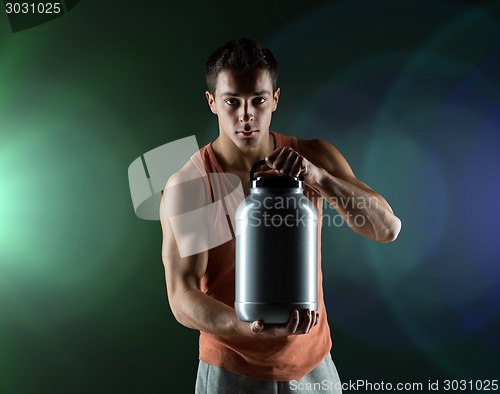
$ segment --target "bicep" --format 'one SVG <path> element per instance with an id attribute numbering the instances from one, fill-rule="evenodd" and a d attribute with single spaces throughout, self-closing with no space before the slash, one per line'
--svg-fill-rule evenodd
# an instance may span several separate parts
<path id="1" fill-rule="evenodd" d="M 208 258 L 208 252 L 204 251 L 185 256 L 180 254 L 178 245 L 169 218 L 162 218 L 163 241 L 162 242 L 162 258 L 164 266 L 167 288 L 170 297 L 175 293 L 182 292 L 189 289 L 199 289 L 202 278 L 206 270 Z M 184 238 L 181 242 L 196 242 L 196 240 Z"/>
<path id="2" fill-rule="evenodd" d="M 201 180 L 197 180 L 180 183 L 174 181 L 167 183 L 160 203 L 160 217 L 163 235 L 162 240 L 162 258 L 164 266 L 169 297 L 183 292 L 189 289 L 199 289 L 201 280 L 206 270 L 208 259 L 208 248 L 204 248 L 201 234 L 207 233 L 208 229 L 204 229 L 207 225 L 206 220 L 199 220 L 200 216 L 196 212 L 203 212 L 203 208 L 206 204 L 205 197 Z"/>

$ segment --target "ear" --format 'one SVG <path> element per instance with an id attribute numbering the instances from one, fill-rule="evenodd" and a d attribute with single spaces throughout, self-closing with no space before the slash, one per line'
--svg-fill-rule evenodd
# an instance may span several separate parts
<path id="1" fill-rule="evenodd" d="M 274 112 L 277 108 L 278 103 L 280 94 L 280 88 L 278 87 L 274 93 L 273 96 L 273 107 L 272 111 Z"/>
<path id="2" fill-rule="evenodd" d="M 211 110 L 214 114 L 218 114 L 217 113 L 215 106 L 215 99 L 213 95 L 208 91 L 206 91 L 205 94 L 208 104 Z"/>

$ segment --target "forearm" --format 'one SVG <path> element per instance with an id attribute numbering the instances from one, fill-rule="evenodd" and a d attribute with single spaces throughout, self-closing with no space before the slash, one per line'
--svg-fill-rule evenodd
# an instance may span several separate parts
<path id="1" fill-rule="evenodd" d="M 250 323 L 240 321 L 238 318 L 234 309 L 196 289 L 187 289 L 180 297 L 180 301 L 176 303 L 176 307 L 174 313 L 177 320 L 182 324 L 187 327 L 220 336 L 231 336 L 246 337 L 251 335 Z"/>
<path id="2" fill-rule="evenodd" d="M 367 190 L 342 179 L 333 176 L 325 171 L 322 171 L 322 175 L 319 179 L 315 187 L 324 198 L 336 209 L 346 222 L 353 230 L 361 235 L 379 242 L 390 242 L 395 240 L 400 230 L 401 224 L 400 220 L 394 215 L 388 203 L 379 195 L 371 190 Z"/>

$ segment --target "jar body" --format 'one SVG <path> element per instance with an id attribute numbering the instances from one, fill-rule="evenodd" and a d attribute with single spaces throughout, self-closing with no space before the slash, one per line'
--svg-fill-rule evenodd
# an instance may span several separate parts
<path id="1" fill-rule="evenodd" d="M 235 309 L 240 321 L 250 321 L 261 320 L 265 323 L 288 323 L 292 310 L 296 309 L 300 312 L 308 308 L 317 310 L 318 260 L 318 218 L 316 208 L 304 194 L 302 188 L 256 188 L 250 190 L 250 195 L 241 203 L 236 212 L 236 282 Z"/>

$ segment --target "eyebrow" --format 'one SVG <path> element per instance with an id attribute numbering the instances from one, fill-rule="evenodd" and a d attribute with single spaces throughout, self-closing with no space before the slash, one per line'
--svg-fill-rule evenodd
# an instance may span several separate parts
<path id="1" fill-rule="evenodd" d="M 271 93 L 270 92 L 266 90 L 261 90 L 263 91 L 254 92 L 254 95 L 257 96 L 265 95 L 266 94 L 271 95 Z M 234 97 L 240 96 L 235 92 L 225 92 L 221 94 L 221 98 L 223 96 L 236 96 Z"/>

